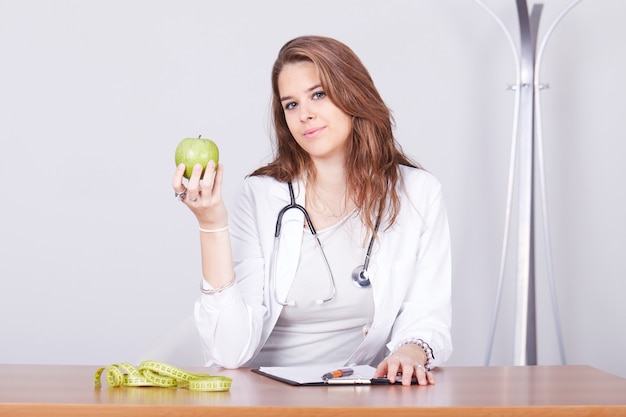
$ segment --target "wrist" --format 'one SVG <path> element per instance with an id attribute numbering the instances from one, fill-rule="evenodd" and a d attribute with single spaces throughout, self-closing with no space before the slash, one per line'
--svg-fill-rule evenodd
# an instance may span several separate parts
<path id="1" fill-rule="evenodd" d="M 215 228 L 207 228 L 199 227 L 199 231 L 205 233 L 217 233 L 226 232 L 229 228 L 229 226 L 228 225 L 224 226 Z"/>
<path id="2" fill-rule="evenodd" d="M 213 221 L 201 220 L 198 221 L 198 226 L 201 228 L 212 229 L 221 228 L 226 226 L 229 224 L 227 218 L 224 218 L 226 219 Z"/>
<path id="3" fill-rule="evenodd" d="M 205 288 L 205 284 L 211 285 L 206 282 L 206 280 L 202 279 L 200 287 L 200 291 L 204 294 L 211 295 L 220 293 L 226 290 L 234 285 L 236 281 L 236 277 L 233 273 L 232 279 L 219 287 L 215 288 L 213 287 L 209 288 Z"/>
<path id="4" fill-rule="evenodd" d="M 224 231 L 228 229 L 229 225 L 228 218 L 222 218 L 221 220 L 213 219 L 216 221 L 211 221 L 204 219 L 198 219 L 198 226 L 200 231 L 208 231 L 208 233 L 219 231 Z"/>
<path id="5" fill-rule="evenodd" d="M 207 215 L 207 213 L 198 213 L 197 220 L 199 228 L 208 229 L 217 229 L 225 227 L 229 224 L 229 216 L 225 213 L 215 213 L 212 215 Z"/>
<path id="6" fill-rule="evenodd" d="M 432 364 L 435 358 L 432 348 L 426 342 L 421 339 L 417 338 L 410 338 L 402 341 L 397 345 L 393 351 L 394 353 L 403 346 L 409 345 L 413 345 L 421 349 L 425 356 L 424 368 L 427 370 L 432 370 Z"/>

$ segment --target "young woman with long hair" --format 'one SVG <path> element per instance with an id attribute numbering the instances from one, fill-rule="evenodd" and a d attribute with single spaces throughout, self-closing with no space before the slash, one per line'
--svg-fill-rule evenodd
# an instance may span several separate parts
<path id="1" fill-rule="evenodd" d="M 199 164 L 185 186 L 183 179 L 184 165 L 178 166 L 172 182 L 175 192 L 197 217 L 200 229 L 203 279 L 201 296 L 195 306 L 195 318 L 207 355 L 207 363 L 231 368 L 243 366 L 289 366 L 319 364 L 353 365 L 368 364 L 377 367 L 376 376 L 386 376 L 392 382 L 401 371 L 403 384 L 410 384 L 413 377 L 422 385 L 435 383 L 432 368 L 446 362 L 452 351 L 451 335 L 450 244 L 447 217 L 439 182 L 402 151 L 393 134 L 393 119 L 361 60 L 348 46 L 334 39 L 320 36 L 301 36 L 286 43 L 279 52 L 271 74 L 275 149 L 273 161 L 246 176 L 230 216 L 220 195 L 224 168 L 211 162 L 202 178 Z"/>

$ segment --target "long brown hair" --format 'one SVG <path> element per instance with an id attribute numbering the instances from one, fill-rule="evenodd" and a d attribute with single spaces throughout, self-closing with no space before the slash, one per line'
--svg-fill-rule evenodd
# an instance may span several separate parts
<path id="1" fill-rule="evenodd" d="M 312 62 L 317 69 L 322 87 L 328 98 L 339 108 L 352 117 L 352 135 L 348 142 L 345 164 L 346 168 L 348 192 L 358 208 L 363 223 L 371 233 L 375 234 L 375 222 L 380 213 L 386 215 L 389 227 L 394 222 L 398 214 L 400 202 L 396 187 L 399 180 L 398 164 L 419 168 L 401 149 L 392 132 L 394 122 L 390 111 L 381 98 L 367 70 L 358 57 L 348 46 L 334 39 L 320 36 L 302 36 L 289 41 L 282 47 L 274 64 L 271 76 L 273 94 L 272 99 L 273 122 L 275 131 L 275 156 L 272 162 L 254 171 L 251 175 L 267 175 L 283 182 L 291 181 L 305 174 L 315 179 L 315 168 L 310 157 L 295 141 L 287 125 L 278 88 L 278 77 L 285 64 L 304 61 Z"/>

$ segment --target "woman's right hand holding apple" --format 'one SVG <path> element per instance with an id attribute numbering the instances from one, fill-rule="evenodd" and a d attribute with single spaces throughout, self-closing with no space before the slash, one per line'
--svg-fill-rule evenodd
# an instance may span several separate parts
<path id="1" fill-rule="evenodd" d="M 232 285 L 234 278 L 234 273 L 230 243 L 230 235 L 228 231 L 228 214 L 222 196 L 223 164 L 216 165 L 211 159 L 207 165 L 204 175 L 202 174 L 203 168 L 201 164 L 195 165 L 186 187 L 183 181 L 183 176 L 186 166 L 182 163 L 177 166 L 173 180 L 173 187 L 177 195 L 184 193 L 181 200 L 195 215 L 199 224 L 201 239 L 202 270 L 205 281 L 213 288 L 208 291 L 218 292 Z"/>
<path id="2" fill-rule="evenodd" d="M 216 168 L 216 163 L 212 160 L 208 162 L 204 175 L 202 176 L 203 168 L 201 164 L 196 164 L 188 181 L 186 187 L 183 181 L 183 176 L 186 168 L 183 163 L 179 164 L 176 169 L 173 181 L 173 188 L 177 194 L 185 193 L 182 201 L 194 214 L 198 220 L 200 228 L 213 230 L 225 227 L 228 223 L 228 217 L 226 208 L 222 198 L 222 189 L 223 165 L 219 164 Z"/>

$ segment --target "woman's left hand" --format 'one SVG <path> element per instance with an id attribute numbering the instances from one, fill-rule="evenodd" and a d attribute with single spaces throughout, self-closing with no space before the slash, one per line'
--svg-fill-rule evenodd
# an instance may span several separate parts
<path id="1" fill-rule="evenodd" d="M 402 385 L 410 385 L 414 374 L 419 385 L 430 385 L 435 384 L 434 376 L 431 371 L 426 370 L 424 366 L 427 358 L 425 352 L 418 345 L 412 344 L 407 344 L 400 347 L 392 354 L 383 360 L 377 367 L 374 377 L 378 378 L 383 377 L 387 377 L 391 383 L 395 383 L 395 377 L 400 371 L 402 375 Z"/>

